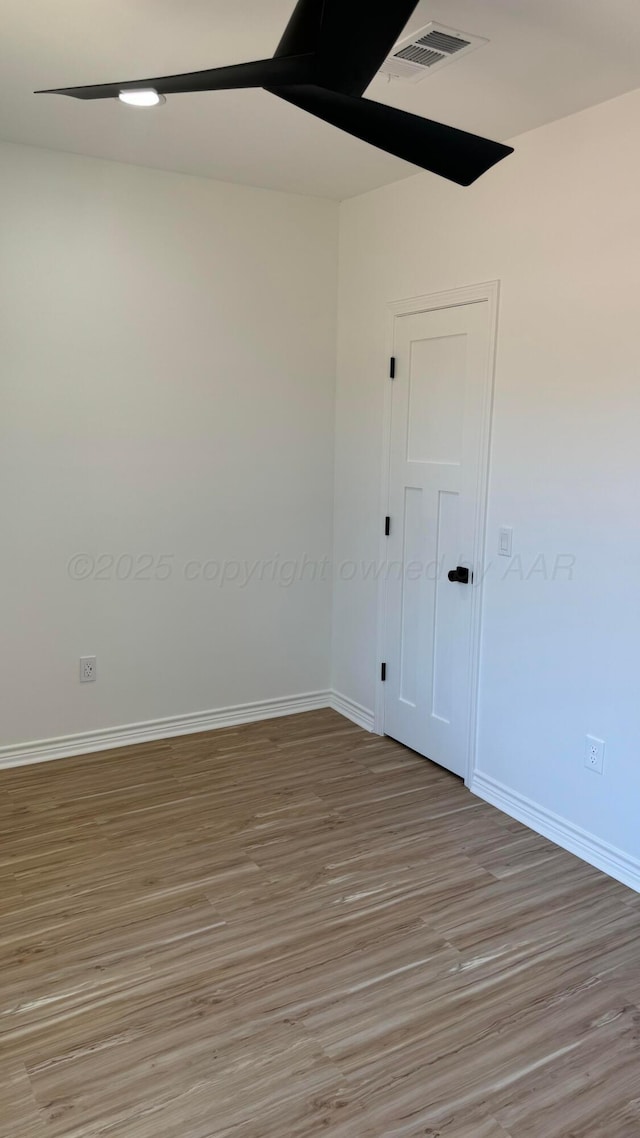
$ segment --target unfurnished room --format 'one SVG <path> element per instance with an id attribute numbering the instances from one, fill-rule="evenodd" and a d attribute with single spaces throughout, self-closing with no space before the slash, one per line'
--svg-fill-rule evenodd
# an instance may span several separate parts
<path id="1" fill-rule="evenodd" d="M 0 511 L 2 548 L 0 734 L 0 1138 L 640 1138 L 640 534 L 640 6 L 633 0 L 222 0 L 0 0 Z"/>

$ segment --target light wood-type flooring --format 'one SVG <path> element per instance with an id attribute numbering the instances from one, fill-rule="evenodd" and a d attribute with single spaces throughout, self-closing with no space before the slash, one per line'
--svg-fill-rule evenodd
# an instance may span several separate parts
<path id="1" fill-rule="evenodd" d="M 457 779 L 393 742 L 366 733 L 329 710 L 0 773 L 1 890 L 0 911 L 0 1133 L 8 1138 L 401 1138 L 640 1138 L 640 898 L 472 796 Z"/>

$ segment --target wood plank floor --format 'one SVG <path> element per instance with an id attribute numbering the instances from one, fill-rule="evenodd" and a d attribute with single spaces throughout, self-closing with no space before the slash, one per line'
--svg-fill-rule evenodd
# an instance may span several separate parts
<path id="1" fill-rule="evenodd" d="M 459 781 L 389 740 L 371 736 L 328 710 L 0 773 L 1 1134 L 9 1138 L 291 1138 L 320 1135 L 344 1138 L 640 1138 L 640 898 L 470 795 Z"/>

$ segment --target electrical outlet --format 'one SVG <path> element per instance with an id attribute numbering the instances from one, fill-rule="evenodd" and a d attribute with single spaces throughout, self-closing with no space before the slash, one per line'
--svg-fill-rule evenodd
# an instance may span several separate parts
<path id="1" fill-rule="evenodd" d="M 603 774 L 603 768 L 605 744 L 602 740 L 587 734 L 585 744 L 584 764 L 586 768 L 599 774 Z"/>
<path id="2" fill-rule="evenodd" d="M 80 682 L 84 683 L 89 682 L 94 682 L 96 679 L 96 657 L 93 656 L 80 657 Z"/>

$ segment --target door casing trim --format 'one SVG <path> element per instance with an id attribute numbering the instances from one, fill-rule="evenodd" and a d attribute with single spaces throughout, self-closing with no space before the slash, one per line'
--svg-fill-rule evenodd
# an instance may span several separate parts
<path id="1" fill-rule="evenodd" d="M 480 458 L 478 471 L 473 562 L 474 567 L 483 565 L 487 540 L 486 527 L 491 451 L 491 439 L 500 285 L 499 279 L 465 287 L 388 302 L 386 306 L 387 342 L 386 364 L 394 352 L 394 331 L 396 317 L 482 302 L 488 303 L 488 339 L 481 423 Z M 484 573 L 472 592 L 469 728 L 465 785 L 470 784 L 476 766 L 480 664 L 484 585 Z M 384 736 L 384 685 L 379 678 L 379 662 L 385 658 L 387 539 L 380 525 L 379 564 L 382 568 L 377 583 L 377 646 L 374 732 Z M 380 519 L 389 513 L 391 434 L 392 381 L 385 366 L 380 496 Z"/>

